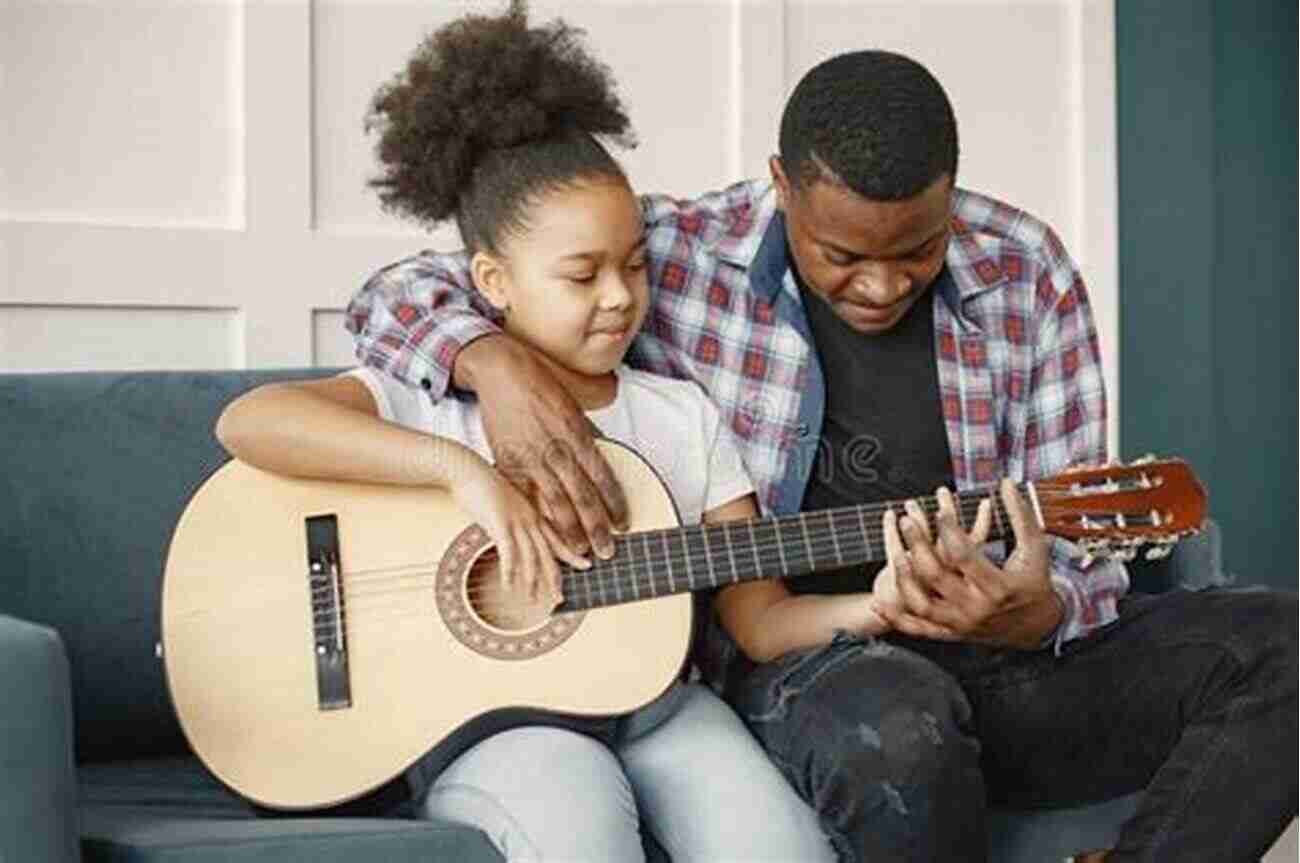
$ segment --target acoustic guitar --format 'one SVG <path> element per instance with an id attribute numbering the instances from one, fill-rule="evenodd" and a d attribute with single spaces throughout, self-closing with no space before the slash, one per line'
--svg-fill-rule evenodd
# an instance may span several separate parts
<path id="1" fill-rule="evenodd" d="M 555 608 L 502 586 L 489 538 L 439 490 L 289 478 L 230 460 L 200 486 L 178 520 L 166 559 L 161 601 L 162 652 L 169 690 L 183 730 L 196 753 L 219 780 L 257 804 L 274 809 L 304 810 L 346 803 L 386 784 L 427 753 L 440 749 L 448 759 L 490 731 L 543 717 L 607 717 L 632 711 L 665 692 L 683 669 L 692 633 L 692 591 L 774 576 L 790 577 L 885 559 L 880 515 L 895 502 L 681 528 L 671 496 L 641 456 L 614 442 L 599 444 L 628 495 L 631 529 L 616 537 L 616 555 L 583 572 L 562 566 L 562 603 Z M 1046 532 L 1075 541 L 1084 552 L 1130 558 L 1143 543 L 1156 556 L 1203 523 L 1206 495 L 1186 463 L 1167 460 L 1075 470 L 1021 487 Z M 993 539 L 1012 536 L 1007 514 L 995 496 Z M 964 524 L 971 525 L 979 498 L 958 502 Z"/>

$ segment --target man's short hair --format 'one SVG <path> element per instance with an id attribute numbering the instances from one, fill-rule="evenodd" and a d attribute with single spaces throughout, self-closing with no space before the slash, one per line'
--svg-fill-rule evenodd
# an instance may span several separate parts
<path id="1" fill-rule="evenodd" d="M 922 192 L 943 174 L 955 178 L 959 148 L 953 108 L 940 84 L 921 64 L 901 55 L 877 49 L 837 55 L 812 68 L 799 82 L 784 108 L 779 141 L 782 164 L 790 181 L 799 188 L 819 179 L 838 182 L 870 200 L 905 200 Z"/>

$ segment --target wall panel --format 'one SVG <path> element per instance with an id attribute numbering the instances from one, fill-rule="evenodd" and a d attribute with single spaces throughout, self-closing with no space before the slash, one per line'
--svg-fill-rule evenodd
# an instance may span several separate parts
<path id="1" fill-rule="evenodd" d="M 141 334 L 154 344 L 138 355 L 162 367 L 193 362 L 194 338 L 214 340 L 203 358 L 249 368 L 350 360 L 338 312 L 371 271 L 414 250 L 457 246 L 454 229 L 426 230 L 383 213 L 365 181 L 374 173 L 372 141 L 362 129 L 369 98 L 432 28 L 467 10 L 497 10 L 505 3 L 462 0 L 12 0 L 0 8 L 0 46 L 8 63 L 0 76 L 0 106 L 21 121 L 0 151 L 0 277 L 0 302 L 12 306 L 175 307 L 238 310 L 224 325 L 243 330 L 237 357 L 223 327 L 210 335 L 162 326 Z M 776 150 L 780 108 L 797 77 L 831 51 L 876 46 L 907 52 L 931 66 L 953 97 L 964 142 L 960 182 L 1007 199 L 1052 222 L 1071 249 L 1091 287 L 1111 371 L 1115 368 L 1114 98 L 1113 17 L 1109 3 L 1086 0 L 863 0 L 680 0 L 664 4 L 635 0 L 534 0 L 534 21 L 561 15 L 587 32 L 589 44 L 617 78 L 641 145 L 621 156 L 637 188 L 687 196 L 766 172 L 767 157 Z M 0 353 L 0 367 L 94 368 L 100 357 L 31 344 Z"/>

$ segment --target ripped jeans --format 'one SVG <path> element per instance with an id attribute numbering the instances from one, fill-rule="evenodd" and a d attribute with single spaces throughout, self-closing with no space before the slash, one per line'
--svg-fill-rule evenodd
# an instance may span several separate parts
<path id="1" fill-rule="evenodd" d="M 987 857 L 986 806 L 990 802 L 1016 808 L 1077 806 L 1147 788 L 1143 805 L 1125 826 L 1109 860 L 1257 861 L 1295 815 L 1297 804 L 1297 604 L 1295 595 L 1261 591 L 1209 590 L 1123 598 L 1118 621 L 1054 654 L 1051 649 L 1028 652 L 933 642 L 899 636 L 865 640 L 842 635 L 822 648 L 799 652 L 731 676 L 725 694 L 796 789 L 814 806 L 842 861 L 982 861 Z"/>

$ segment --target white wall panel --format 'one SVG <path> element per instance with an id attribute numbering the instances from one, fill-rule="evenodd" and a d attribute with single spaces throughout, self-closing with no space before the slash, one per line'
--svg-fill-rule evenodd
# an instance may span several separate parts
<path id="1" fill-rule="evenodd" d="M 586 31 L 591 50 L 611 68 L 640 144 L 632 150 L 614 150 L 636 187 L 687 195 L 730 182 L 741 175 L 732 156 L 735 134 L 728 107 L 734 102 L 731 37 L 736 10 L 730 3 L 554 2 L 533 2 L 532 21 L 543 22 L 559 16 Z M 505 4 L 494 2 L 405 2 L 361 3 L 350 0 L 318 0 L 313 7 L 314 124 L 316 131 L 316 215 L 318 228 L 335 233 L 423 233 L 416 225 L 381 212 L 367 181 L 375 175 L 374 137 L 363 135 L 363 122 L 375 89 L 392 78 L 427 34 L 467 10 L 498 10 Z M 437 231 L 424 242 L 439 249 L 459 243 L 450 227 Z"/>
<path id="2" fill-rule="evenodd" d="M 1072 229 L 1068 142 L 1072 132 L 1065 95 L 1072 72 L 1064 47 L 1068 31 L 1068 8 L 1062 3 L 897 2 L 868 4 L 818 1 L 788 5 L 786 37 L 788 88 L 817 63 L 835 53 L 868 47 L 903 52 L 924 64 L 941 82 L 952 101 L 958 122 L 960 146 L 959 183 L 1020 205 L 1064 232 Z M 1067 246 L 1073 238 L 1065 232 Z"/>
<path id="3" fill-rule="evenodd" d="M 355 364 L 352 336 L 344 329 L 344 315 L 341 309 L 315 309 L 312 313 L 313 342 L 312 347 L 312 366 L 349 366 Z"/>
<path id="4" fill-rule="evenodd" d="M 0 356 L 5 357 L 4 371 L 52 371 L 82 369 L 111 370 L 190 369 L 216 369 L 238 367 L 243 354 L 243 324 L 239 310 L 108 306 L 25 306 L 0 304 Z"/>
<path id="5" fill-rule="evenodd" d="M 15 218 L 124 224 L 237 227 L 242 219 L 242 107 L 236 67 L 242 37 L 240 6 L 232 0 L 128 2 L 50 2 L 46 0 L 14 0 L 5 8 L 0 47 L 7 68 L 0 112 L 6 117 L 9 185 L 5 207 Z"/>
<path id="6" fill-rule="evenodd" d="M 97 309 L 88 319 L 44 313 L 51 340 L 19 344 L 10 310 L 0 368 L 96 368 L 114 355 L 64 351 L 55 335 L 67 320 L 123 338 L 119 323 L 152 307 L 233 310 L 221 323 L 149 327 L 132 362 L 176 367 L 215 362 L 237 367 L 348 363 L 352 357 L 340 310 L 371 271 L 414 250 L 457 246 L 453 228 L 432 232 L 383 213 L 365 181 L 376 172 L 363 121 L 371 97 L 433 28 L 468 10 L 499 11 L 505 0 L 11 0 L 0 4 L 0 102 L 14 132 L 0 141 L 0 305 Z M 960 182 L 1022 206 L 1055 225 L 1089 280 L 1115 394 L 1116 281 L 1113 11 L 1107 0 L 676 0 L 533 0 L 534 22 L 560 15 L 588 32 L 588 46 L 613 70 L 641 144 L 620 155 L 636 188 L 687 196 L 766 172 L 786 94 L 803 72 L 833 51 L 881 46 L 911 54 L 932 68 L 954 100 L 963 141 Z M 125 319 L 99 310 L 126 307 Z"/>

